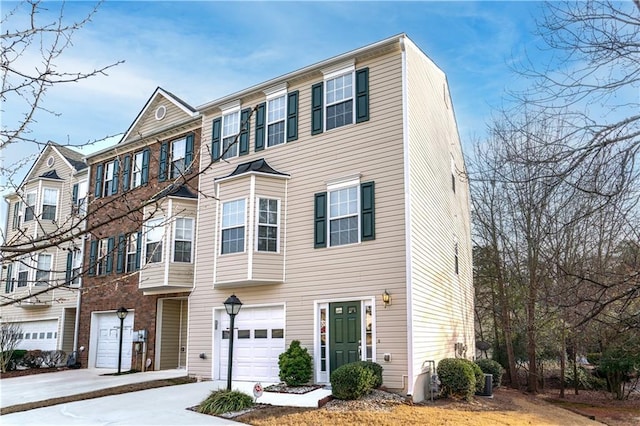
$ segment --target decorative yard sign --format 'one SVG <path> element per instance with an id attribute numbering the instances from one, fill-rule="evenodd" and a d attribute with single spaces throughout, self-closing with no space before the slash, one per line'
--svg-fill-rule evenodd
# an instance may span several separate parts
<path id="1" fill-rule="evenodd" d="M 259 382 L 255 384 L 253 388 L 253 393 L 256 400 L 263 395 L 263 390 L 262 386 L 260 382 Z"/>

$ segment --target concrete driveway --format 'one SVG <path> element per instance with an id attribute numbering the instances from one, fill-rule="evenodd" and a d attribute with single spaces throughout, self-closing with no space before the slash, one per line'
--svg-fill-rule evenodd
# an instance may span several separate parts
<path id="1" fill-rule="evenodd" d="M 214 381 L 171 386 L 63 404 L 0 416 L 0 424 L 5 425 L 197 425 L 230 425 L 239 423 L 194 412 L 185 408 L 199 404 L 214 388 Z M 32 402 L 133 383 L 186 376 L 185 370 L 173 370 L 139 373 L 116 376 L 103 376 L 106 370 L 95 370 L 81 369 L 4 379 L 0 383 L 0 406 L 5 407 L 27 402 Z"/>

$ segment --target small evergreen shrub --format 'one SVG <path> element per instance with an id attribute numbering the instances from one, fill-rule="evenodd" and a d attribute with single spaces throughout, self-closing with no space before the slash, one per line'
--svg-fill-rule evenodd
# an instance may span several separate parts
<path id="1" fill-rule="evenodd" d="M 464 359 L 466 360 L 473 370 L 475 378 L 475 393 L 479 393 L 483 392 L 484 388 L 484 374 L 481 368 L 475 363 L 469 360 Z"/>
<path id="2" fill-rule="evenodd" d="M 196 411 L 204 414 L 215 415 L 230 412 L 240 411 L 252 407 L 254 403 L 252 397 L 239 391 L 232 391 L 223 390 L 219 391 L 214 391 L 203 401 L 197 407 Z"/>
<path id="3" fill-rule="evenodd" d="M 463 398 L 467 400 L 471 400 L 476 390 L 476 379 L 473 367 L 469 361 L 464 359 L 450 358 L 445 358 L 438 363 L 437 370 L 438 377 L 441 383 L 441 394 L 445 397 L 452 397 Z"/>
<path id="4" fill-rule="evenodd" d="M 330 380 L 332 388 L 332 393 L 335 398 L 343 400 L 352 400 L 357 399 L 373 390 L 376 379 L 374 372 L 370 369 L 363 366 L 357 362 L 355 363 L 346 364 L 341 366 L 332 372 L 330 376 Z"/>
<path id="5" fill-rule="evenodd" d="M 383 368 L 380 364 L 370 361 L 358 361 L 356 363 L 370 370 L 374 373 L 375 381 L 372 388 L 376 389 L 383 385 L 383 380 L 382 376 Z"/>
<path id="6" fill-rule="evenodd" d="M 575 387 L 577 379 L 578 388 L 588 390 L 603 390 L 607 387 L 605 379 L 597 377 L 593 375 L 583 367 L 577 367 L 577 375 L 574 379 L 574 372 L 572 367 L 565 369 L 565 384 L 569 387 Z"/>
<path id="7" fill-rule="evenodd" d="M 299 340 L 293 340 L 287 350 L 283 353 L 279 355 L 279 378 L 289 386 L 300 386 L 309 382 L 313 374 L 312 359 L 306 348 L 301 348 Z"/>
<path id="8" fill-rule="evenodd" d="M 491 359 L 480 359 L 475 361 L 475 362 L 481 369 L 485 374 L 492 374 L 493 377 L 492 380 L 493 387 L 496 388 L 500 386 L 503 374 L 505 373 L 505 369 L 496 361 Z"/>

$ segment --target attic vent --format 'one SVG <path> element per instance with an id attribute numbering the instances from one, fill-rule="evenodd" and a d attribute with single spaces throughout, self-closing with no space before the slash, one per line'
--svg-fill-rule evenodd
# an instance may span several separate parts
<path id="1" fill-rule="evenodd" d="M 55 160 L 53 156 L 50 156 L 47 160 L 47 162 L 46 163 L 48 167 L 50 167 L 54 165 Z"/>
<path id="2" fill-rule="evenodd" d="M 157 121 L 161 120 L 165 117 L 166 113 L 166 107 L 163 105 L 162 105 L 158 107 L 155 112 L 155 117 Z"/>

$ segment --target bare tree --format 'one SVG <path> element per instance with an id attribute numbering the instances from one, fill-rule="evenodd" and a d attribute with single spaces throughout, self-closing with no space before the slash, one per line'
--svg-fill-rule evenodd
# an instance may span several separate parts
<path id="1" fill-rule="evenodd" d="M 22 339 L 22 330 L 20 324 L 4 322 L 0 324 L 0 368 L 3 373 L 9 369 L 12 357 L 17 345 Z"/>

